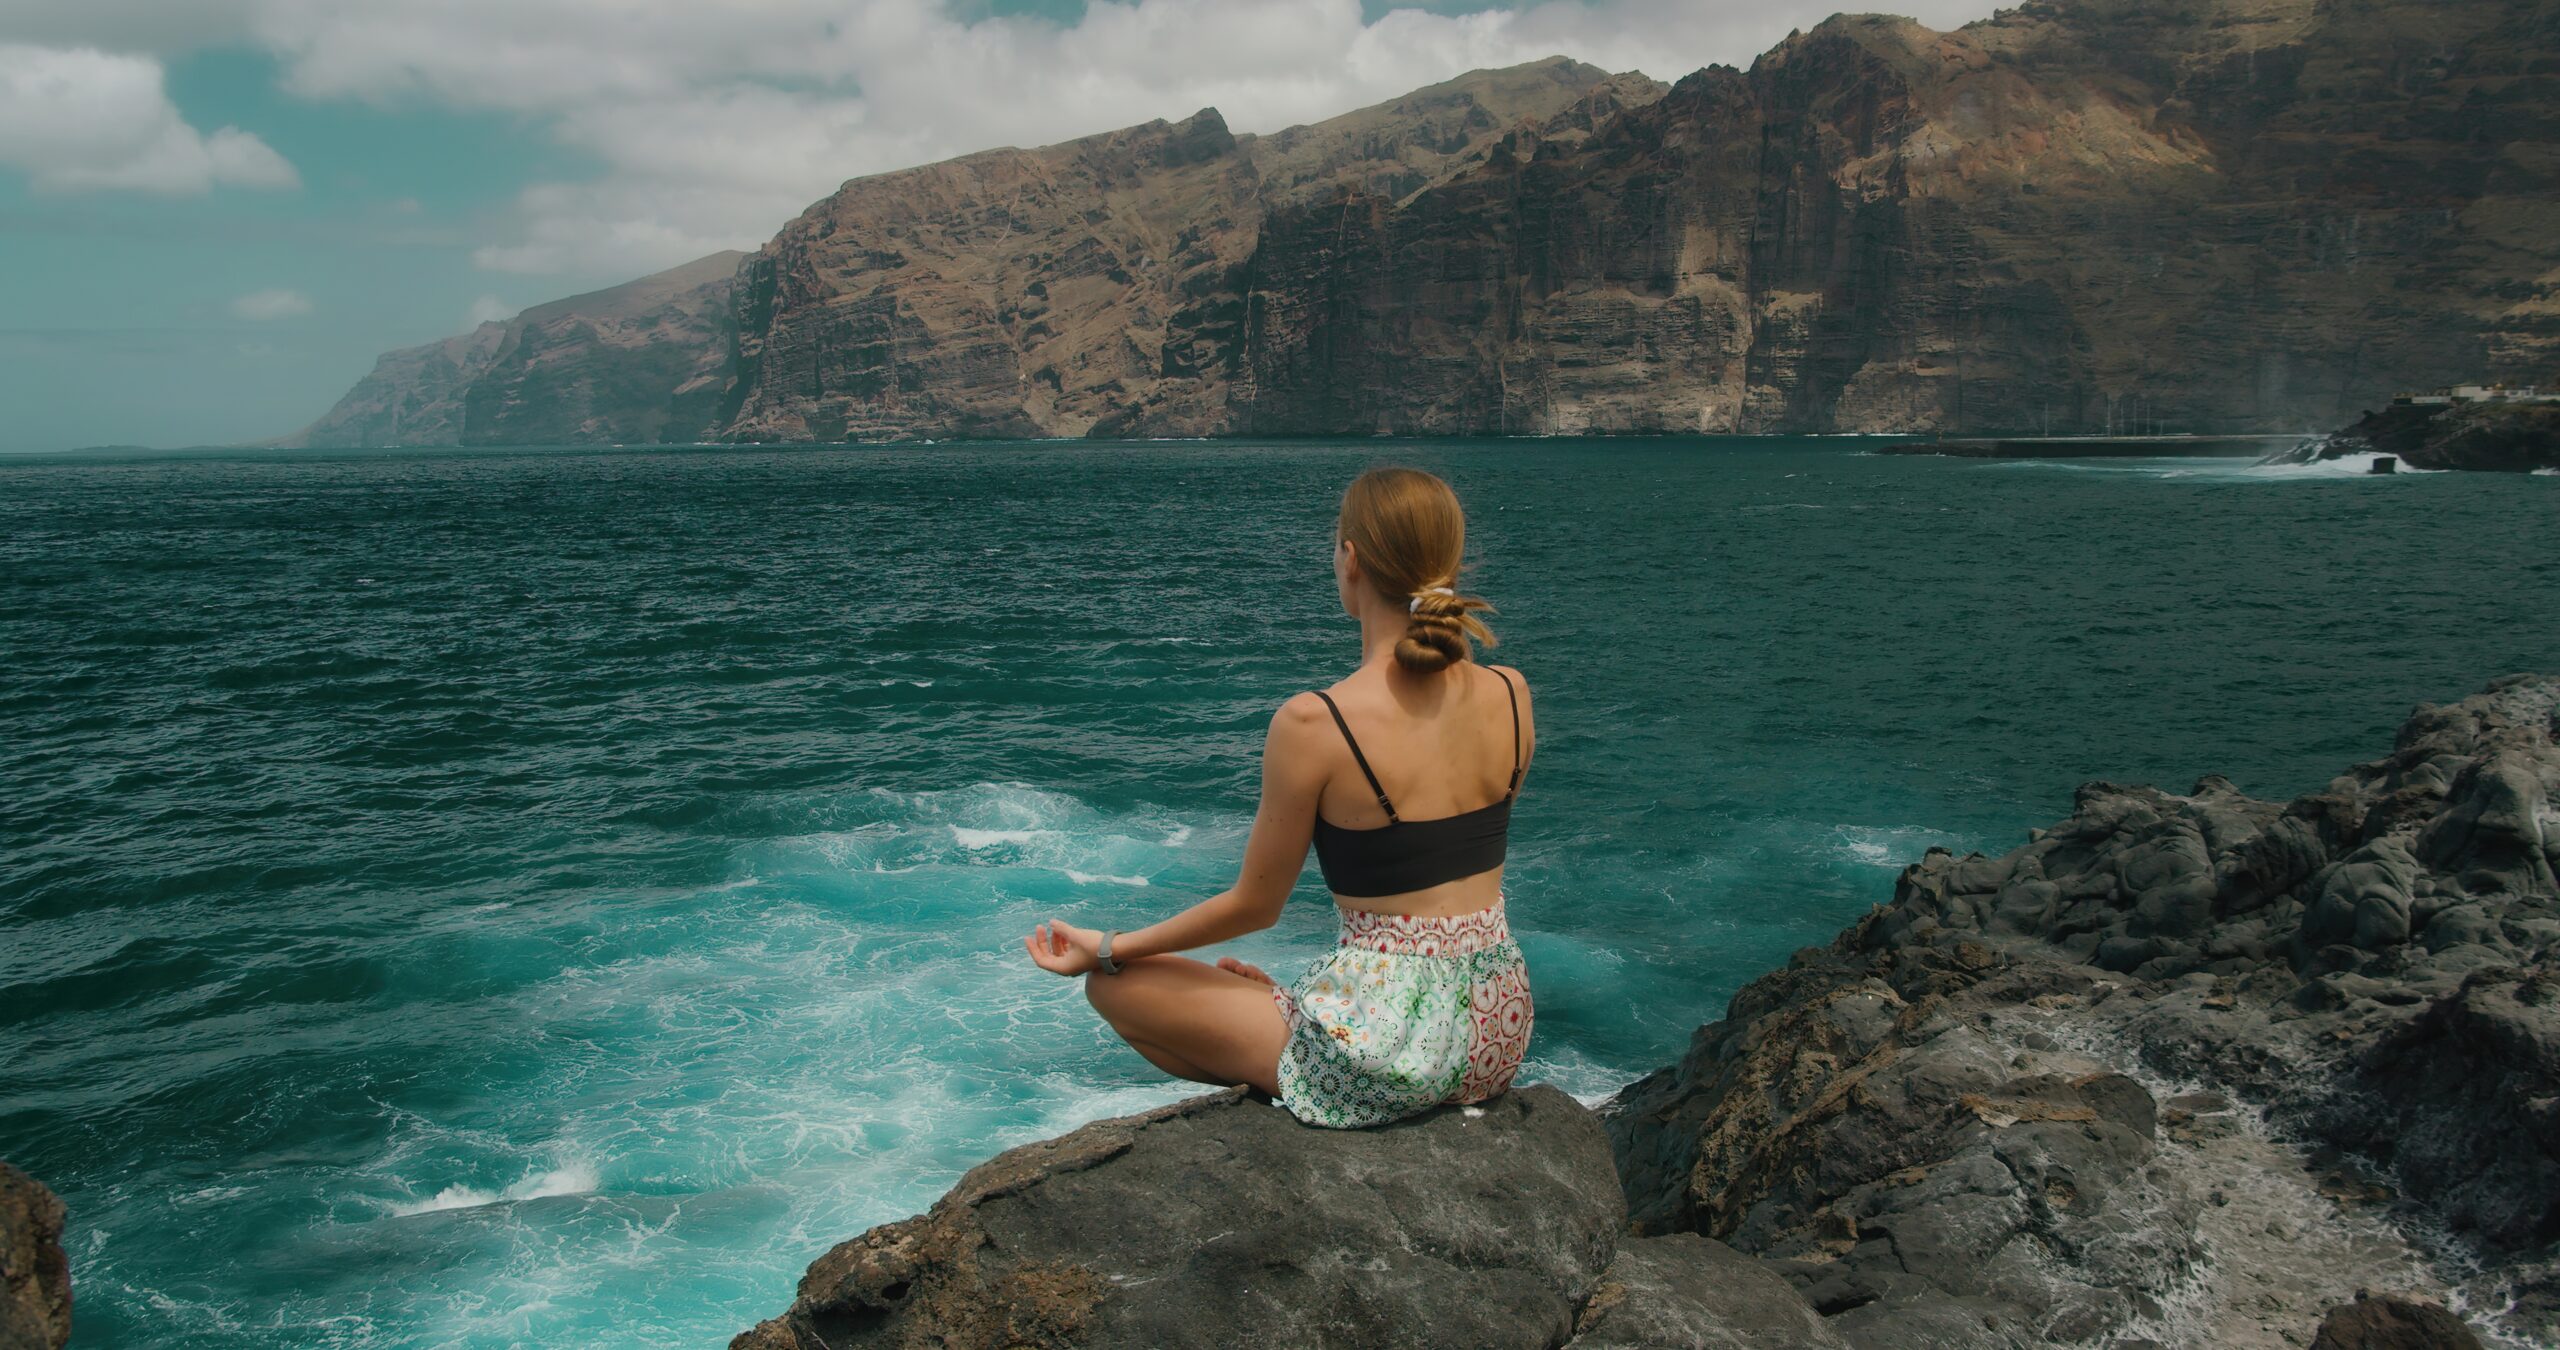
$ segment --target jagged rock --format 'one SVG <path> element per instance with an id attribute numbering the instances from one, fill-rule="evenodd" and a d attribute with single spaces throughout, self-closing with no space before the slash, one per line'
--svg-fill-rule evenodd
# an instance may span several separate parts
<path id="1" fill-rule="evenodd" d="M 972 1171 L 926 1215 L 877 1228 L 832 1250 L 811 1265 L 791 1310 L 736 1339 L 738 1350 L 922 1344 L 949 1346 L 1368 1346 L 1395 1343 L 1543 1347 L 1564 1342 L 1609 1267 L 1625 1217 L 1604 1134 L 1588 1109 L 1543 1084 L 1515 1090 L 1478 1108 L 1450 1107 L 1373 1131 L 1316 1130 L 1238 1090 L 1212 1094 L 1007 1152 Z"/>
<path id="2" fill-rule="evenodd" d="M 2483 1350 L 2481 1341 L 2461 1319 L 2439 1306 L 2392 1297 L 2361 1298 L 2335 1308 L 2322 1321 L 2311 1343 L 2311 1350 Z"/>
<path id="3" fill-rule="evenodd" d="M 1860 1347 L 1999 1345 L 2082 1339 L 2127 1323 L 2169 1294 L 2198 1255 L 2191 1224 L 2198 1200 L 2174 1174 L 2155 1167 L 2158 1105 L 2138 1082 L 2058 1054 L 2026 1058 L 1976 1020 L 1976 1010 L 2050 1000 L 2086 1001 L 2100 990 L 2097 971 L 2008 960 L 1982 944 L 1947 933 L 1938 945 L 1813 949 L 1745 991 L 1726 1020 L 1703 1029 L 1684 1062 L 1625 1088 L 1607 1109 L 1638 1232 L 1697 1231 L 1778 1263 L 1842 1336 Z"/>
<path id="4" fill-rule="evenodd" d="M 2370 1151 L 2388 1151 L 2410 1192 L 2426 1196 L 2446 1221 L 2503 1249 L 2530 1249 L 2560 1236 L 2560 1063 L 2560 970 L 2547 963 L 2524 968 L 2500 965 L 2478 971 L 2370 1050 L 2360 1070 L 2367 1091 L 2330 1113 L 2331 1137 Z"/>
<path id="5" fill-rule="evenodd" d="M 60 1243 L 66 1215 L 62 1202 L 49 1189 L 15 1167 L 0 1162 L 0 1287 L 0 1350 L 58 1350 L 67 1342 L 71 1329 L 71 1286 L 67 1257 Z"/>
<path id="6" fill-rule="evenodd" d="M 2560 471 L 2560 403 L 2475 402 L 2459 404 L 2398 404 L 2365 413 L 2354 425 L 2267 458 L 2268 463 L 2313 463 L 2366 454 L 2391 454 L 2412 469 L 2465 469 L 2513 472 Z"/>
<path id="7" fill-rule="evenodd" d="M 2234 1099 L 2371 1167 L 2395 1184 L 2294 1174 L 2291 1193 L 2399 1204 L 2462 1235 L 2523 1336 L 2560 1328 L 2560 888 L 2551 883 L 2552 801 L 2560 796 L 2560 678 L 2508 677 L 2461 703 L 2415 710 L 2390 754 L 2287 806 L 2251 801 L 2215 777 L 2182 798 L 2149 787 L 2086 784 L 2071 816 L 2000 859 L 1935 851 L 1902 874 L 1893 904 L 1737 993 L 1724 1020 L 1700 1029 L 1683 1061 L 1629 1085 L 1604 1110 L 1637 1230 L 1699 1233 L 1774 1263 L 1845 1338 L 1863 1347 L 2020 1346 L 2136 1335 L 2246 1259 L 2286 1267 L 2281 1290 L 2207 1306 L 2215 1338 L 2264 1336 L 2264 1300 L 2310 1299 L 2346 1275 L 2286 1246 L 2302 1238 L 2231 1228 L 2202 1176 L 2272 1167 L 2227 1116 Z M 2165 1110 L 2136 1074 L 2194 1087 Z M 2219 1244 L 2199 1239 L 2199 1224 L 2224 1225 Z"/>

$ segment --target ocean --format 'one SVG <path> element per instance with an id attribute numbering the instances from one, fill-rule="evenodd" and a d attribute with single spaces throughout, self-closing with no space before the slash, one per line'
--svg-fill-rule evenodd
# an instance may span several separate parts
<path id="1" fill-rule="evenodd" d="M 81 1346 L 712 1345 L 787 1306 L 801 1268 L 836 1241 L 919 1210 L 994 1151 L 1189 1094 L 1109 1039 L 1072 984 L 1032 968 L 1019 940 L 1042 917 L 1134 928 L 1228 885 L 1253 808 L 1261 732 L 1279 701 L 1339 677 L 1358 652 L 1329 577 L 1332 507 L 1360 469 L 1402 461 L 1448 476 L 1471 510 L 1469 588 L 1497 604 L 1498 649 L 1536 688 L 1542 744 L 1516 810 L 1507 891 L 1538 1001 L 1527 1071 L 1591 1100 L 1673 1058 L 1740 985 L 1889 897 L 1897 869 L 1930 848 L 2006 850 L 2096 777 L 2183 789 L 2206 772 L 2285 798 L 2381 752 L 2413 703 L 2456 699 L 2499 673 L 2560 667 L 2560 480 L 2170 461 L 1992 462 L 1875 456 L 1851 438 L 129 453 L 0 458 L 0 1151 L 64 1196 Z M 1332 940 L 1333 919 L 1312 865 L 1280 926 L 1231 949 L 1287 978 Z"/>

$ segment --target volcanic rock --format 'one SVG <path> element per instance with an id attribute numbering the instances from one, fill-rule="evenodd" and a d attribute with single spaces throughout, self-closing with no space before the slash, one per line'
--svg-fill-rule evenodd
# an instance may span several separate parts
<path id="1" fill-rule="evenodd" d="M 2269 457 L 2266 462 L 2280 464 L 2314 463 L 2367 454 L 2388 454 L 2415 469 L 2467 469 L 2513 472 L 2560 472 L 2560 403 L 2486 401 L 2451 404 L 2398 404 L 2366 413 L 2358 422 L 2336 433 Z"/>
<path id="2" fill-rule="evenodd" d="M 926 1215 L 876 1228 L 835 1248 L 812 1264 L 791 1310 L 736 1339 L 736 1350 L 925 1344 L 948 1346 L 1367 1346 L 1419 1342 L 1477 1346 L 1553 1346 L 1564 1342 L 1610 1270 L 1624 1219 L 1606 1139 L 1591 1112 L 1553 1087 L 1528 1086 L 1477 1108 L 1449 1107 L 1372 1131 L 1317 1130 L 1234 1088 L 1007 1152 L 972 1171 Z M 1617 1278 L 1643 1286 L 1652 1268 L 1631 1263 Z M 1780 1282 L 1762 1291 L 1812 1317 Z"/>
<path id="3" fill-rule="evenodd" d="M 71 1289 L 67 1257 L 60 1243 L 66 1215 L 62 1202 L 49 1189 L 12 1166 L 0 1162 L 0 1350 L 58 1350 L 67 1342 L 71 1328 Z"/>

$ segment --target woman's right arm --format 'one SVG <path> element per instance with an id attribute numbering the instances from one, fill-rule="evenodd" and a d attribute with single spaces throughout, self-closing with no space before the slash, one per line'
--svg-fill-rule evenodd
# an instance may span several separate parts
<path id="1" fill-rule="evenodd" d="M 1273 926 L 1304 868 L 1327 770 L 1314 752 L 1314 736 L 1326 716 L 1314 694 L 1299 694 L 1276 712 L 1266 733 L 1260 802 L 1233 887 L 1157 924 L 1120 934 L 1113 954 L 1134 957 L 1196 949 Z"/>
<path id="2" fill-rule="evenodd" d="M 1260 803 L 1234 886 L 1148 927 L 1121 932 L 1114 943 L 1114 961 L 1208 946 L 1273 926 L 1304 869 L 1320 798 L 1329 774 L 1319 737 L 1331 731 L 1321 700 L 1307 692 L 1293 697 L 1276 712 L 1266 733 Z M 1098 943 L 1099 932 L 1053 921 L 1040 927 L 1027 944 L 1043 967 L 1071 975 L 1089 967 L 1089 944 Z"/>

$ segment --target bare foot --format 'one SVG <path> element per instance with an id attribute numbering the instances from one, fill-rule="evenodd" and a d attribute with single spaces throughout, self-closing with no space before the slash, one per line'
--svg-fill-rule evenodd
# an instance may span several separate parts
<path id="1" fill-rule="evenodd" d="M 1240 975 L 1267 985 L 1276 985 L 1276 981 L 1258 967 L 1231 957 L 1222 957 L 1216 962 L 1217 968 Z"/>

